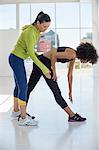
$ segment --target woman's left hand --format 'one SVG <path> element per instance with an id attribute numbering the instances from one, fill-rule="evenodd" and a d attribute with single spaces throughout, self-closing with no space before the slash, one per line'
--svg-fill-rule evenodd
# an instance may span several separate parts
<path id="1" fill-rule="evenodd" d="M 72 95 L 69 91 L 69 100 L 73 103 Z"/>

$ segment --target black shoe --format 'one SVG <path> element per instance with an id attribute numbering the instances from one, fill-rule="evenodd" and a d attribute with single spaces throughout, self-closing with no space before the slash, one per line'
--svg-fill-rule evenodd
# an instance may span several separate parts
<path id="1" fill-rule="evenodd" d="M 69 115 L 68 121 L 71 122 L 81 122 L 86 120 L 87 119 L 80 116 L 80 115 L 76 113 L 73 117 L 70 117 Z"/>
<path id="2" fill-rule="evenodd" d="M 35 116 L 31 116 L 30 114 L 26 113 L 28 117 L 29 116 L 31 119 L 35 119 Z"/>

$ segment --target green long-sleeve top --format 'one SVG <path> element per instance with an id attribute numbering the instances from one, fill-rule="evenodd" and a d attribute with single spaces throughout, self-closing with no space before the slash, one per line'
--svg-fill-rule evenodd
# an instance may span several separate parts
<path id="1" fill-rule="evenodd" d="M 25 25 L 23 28 L 23 30 L 20 36 L 19 37 L 17 42 L 15 46 L 13 52 L 12 50 L 12 54 L 13 54 L 25 60 L 26 59 L 29 57 L 31 57 L 31 58 L 36 65 L 41 69 L 44 74 L 48 73 L 48 68 L 40 61 L 39 60 L 37 57 L 37 53 L 35 51 L 35 44 L 36 46 L 40 35 L 40 33 L 36 28 L 35 26 L 31 25 Z"/>

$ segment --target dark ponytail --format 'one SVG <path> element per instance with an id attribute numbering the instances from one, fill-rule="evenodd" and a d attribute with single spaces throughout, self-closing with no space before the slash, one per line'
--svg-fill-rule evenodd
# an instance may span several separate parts
<path id="1" fill-rule="evenodd" d="M 48 14 L 45 14 L 42 10 L 37 16 L 35 20 L 32 24 L 33 25 L 37 24 L 37 21 L 39 21 L 39 23 L 50 22 L 51 22 L 51 20 Z"/>

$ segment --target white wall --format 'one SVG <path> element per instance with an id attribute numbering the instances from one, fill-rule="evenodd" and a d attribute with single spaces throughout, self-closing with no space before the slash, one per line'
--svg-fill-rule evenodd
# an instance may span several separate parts
<path id="1" fill-rule="evenodd" d="M 98 8 L 99 10 L 98 6 L 98 2 L 99 4 L 98 0 L 92 0 L 92 4 L 93 8 L 92 6 L 92 11 L 93 21 L 92 19 L 93 25 L 93 42 L 98 52 L 98 56 L 99 54 L 99 33 L 98 20 L 99 19 L 98 16 L 99 18 L 98 14 L 99 16 L 98 11 L 99 11 Z M 97 64 L 93 66 L 93 75 L 97 77 L 98 75 L 99 77 L 99 59 Z"/>
<path id="2" fill-rule="evenodd" d="M 12 73 L 12 71 L 10 67 L 9 68 L 8 57 L 11 51 L 12 50 L 15 43 L 19 34 L 18 30 L 15 30 L 11 29 L 9 30 L 4 30 L 0 31 L 0 76 L 10 76 Z"/>

